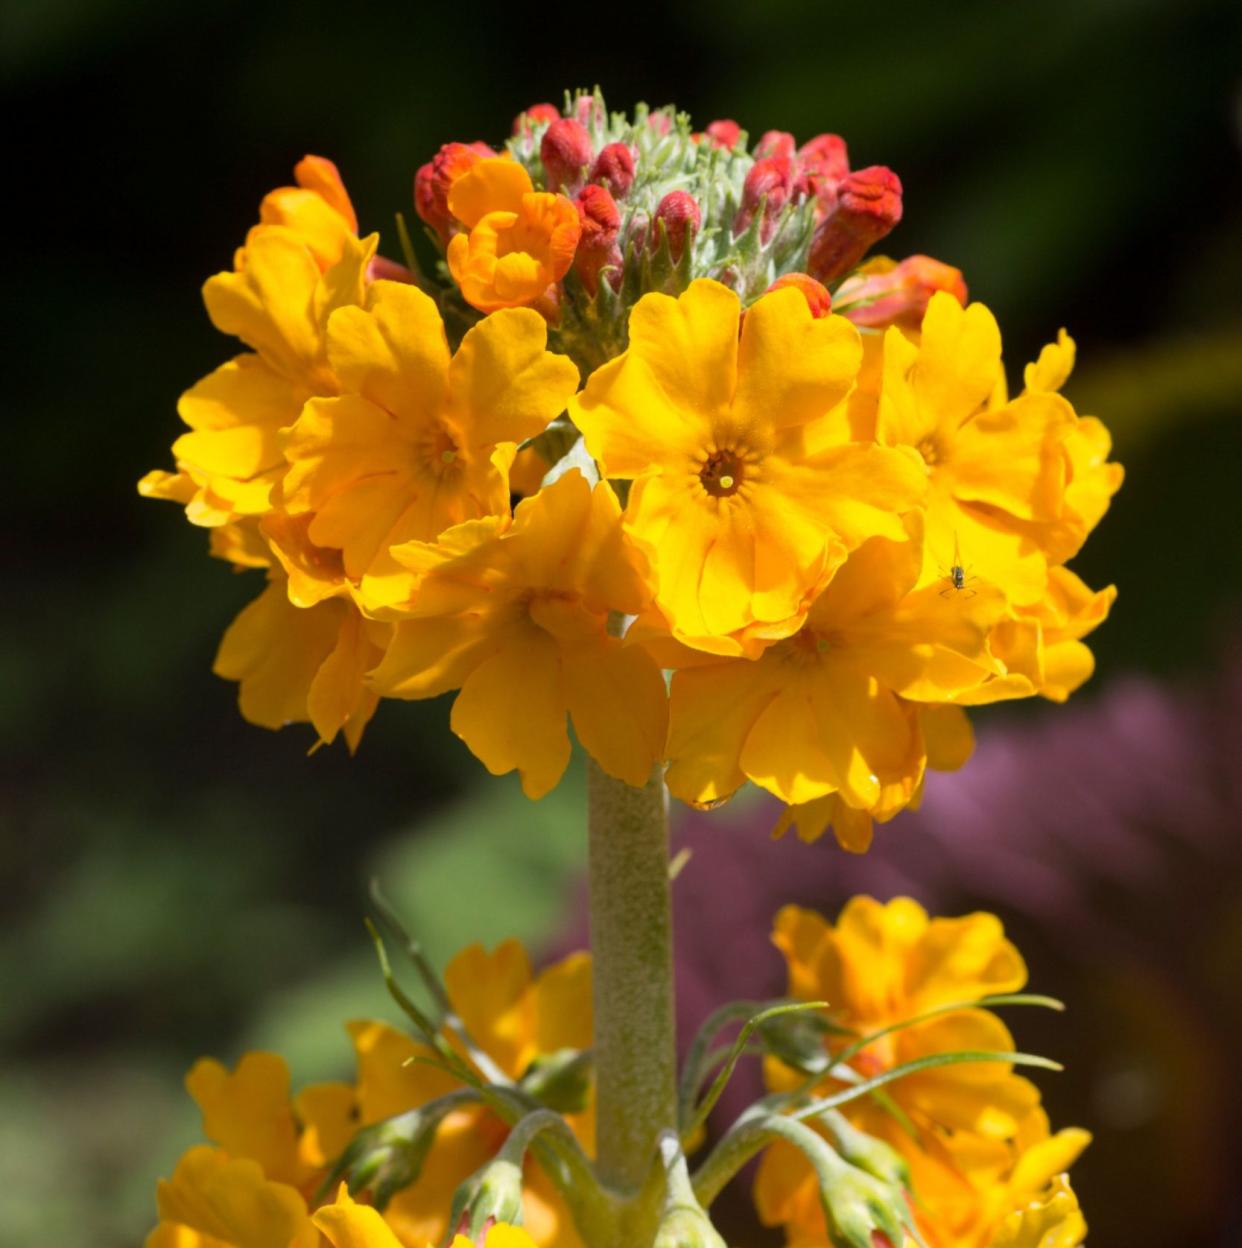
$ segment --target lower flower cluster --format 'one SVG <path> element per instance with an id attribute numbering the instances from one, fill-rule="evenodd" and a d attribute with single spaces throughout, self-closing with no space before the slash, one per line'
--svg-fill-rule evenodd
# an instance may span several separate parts
<path id="1" fill-rule="evenodd" d="M 800 1248 L 918 1244 L 941 1248 L 1075 1248 L 1087 1231 L 1065 1173 L 1090 1138 L 1077 1128 L 1051 1133 L 1035 1085 L 1016 1073 L 1013 1038 L 993 1008 L 1046 1001 L 1022 995 L 1026 968 L 993 915 L 932 919 L 909 898 L 882 904 L 860 896 L 832 923 L 812 912 L 789 906 L 778 915 L 772 937 L 789 964 L 789 1000 L 760 1009 L 730 1052 L 707 1050 L 721 1019 L 742 1017 L 750 1005 L 724 1007 L 695 1039 L 683 1073 L 682 1140 L 687 1153 L 708 1152 L 698 1168 L 667 1180 L 677 1199 L 655 1233 L 655 1243 L 721 1244 L 702 1212 L 749 1156 L 764 1149 L 754 1189 L 756 1212 Z M 476 945 L 460 953 L 431 985 L 442 1006 L 435 1033 L 408 999 L 420 1037 L 378 1021 L 349 1024 L 358 1068 L 353 1082 L 310 1085 L 291 1096 L 289 1068 L 276 1054 L 248 1052 L 231 1071 L 212 1059 L 199 1060 L 186 1079 L 211 1144 L 191 1148 L 157 1192 L 160 1219 L 147 1248 L 423 1248 L 452 1240 L 451 1248 L 564 1248 L 590 1244 L 603 1196 L 590 1169 L 594 1150 L 590 959 L 578 953 L 534 975 L 522 946 L 510 940 L 489 954 Z M 707 1151 L 702 1125 L 745 1042 L 761 1044 L 769 1093 Z M 700 1093 L 714 1070 L 713 1094 Z"/>

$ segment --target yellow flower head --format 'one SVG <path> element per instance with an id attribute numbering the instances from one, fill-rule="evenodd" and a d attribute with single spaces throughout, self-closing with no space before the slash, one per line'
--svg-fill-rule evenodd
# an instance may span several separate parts
<path id="1" fill-rule="evenodd" d="M 577 208 L 564 195 L 536 192 L 523 166 L 510 159 L 481 159 L 453 183 L 448 198 L 449 209 L 469 230 L 450 239 L 447 254 L 448 266 L 466 301 L 483 312 L 532 304 L 567 273 L 573 262 L 581 230 Z"/>
<path id="2" fill-rule="evenodd" d="M 509 510 L 508 470 L 519 442 L 538 434 L 563 408 L 577 381 L 577 369 L 566 357 L 547 352 L 545 321 L 529 309 L 511 309 L 491 316 L 471 329 L 452 355 L 435 302 L 413 286 L 381 281 L 371 285 L 365 307 L 341 308 L 328 325 L 327 352 L 343 393 L 307 401 L 284 447 L 290 467 L 282 485 L 284 505 L 294 514 L 312 513 L 306 535 L 316 546 L 341 550 L 345 575 L 356 582 L 372 571 L 364 596 L 373 589 L 383 599 L 382 579 L 401 570 L 386 557 L 391 546 L 412 540 L 431 541 L 454 523 Z"/>
<path id="3" fill-rule="evenodd" d="M 395 548 L 392 556 L 414 573 L 413 601 L 401 608 L 386 657 L 371 679 L 384 696 L 425 699 L 458 688 L 451 726 L 494 775 L 518 769 L 527 795 L 539 797 L 557 784 L 569 760 L 568 715 L 582 744 L 609 773 L 638 786 L 645 782 L 664 749 L 667 698 L 659 667 L 643 649 L 625 644 L 608 632 L 609 613 L 636 614 L 648 601 L 642 556 L 628 544 L 621 527 L 619 503 L 607 483 L 591 488 L 575 469 L 517 507 L 511 526 L 496 518 L 450 529 L 436 546 L 418 542 Z"/>
<path id="4" fill-rule="evenodd" d="M 625 517 L 628 531 L 652 554 L 657 601 L 675 637 L 705 650 L 727 654 L 758 652 L 734 635 L 753 628 L 779 636 L 795 631 L 805 613 L 807 598 L 845 552 L 871 536 L 906 537 L 899 515 L 919 504 L 924 486 L 921 464 L 903 452 L 847 442 L 828 418 L 852 386 L 861 359 L 857 329 L 839 317 L 815 318 L 798 290 L 780 289 L 760 298 L 743 317 L 737 296 L 717 282 L 700 280 L 677 299 L 653 293 L 644 297 L 631 312 L 628 351 L 597 370 L 569 409 L 589 448 L 611 478 L 634 478 Z"/>
<path id="5" fill-rule="evenodd" d="M 720 801 L 749 779 L 792 804 L 807 803 L 837 792 L 854 809 L 871 810 L 908 802 L 921 777 L 927 754 L 917 709 L 908 699 L 937 702 L 978 685 L 997 667 L 987 648 L 988 635 L 1005 606 L 995 592 L 983 592 L 961 601 L 944 597 L 935 585 L 915 589 L 921 558 L 919 541 L 873 538 L 855 551 L 808 610 L 804 626 L 793 636 L 770 646 L 758 659 L 724 659 L 685 667 L 672 677 L 668 783 L 673 794 L 696 805 Z"/>

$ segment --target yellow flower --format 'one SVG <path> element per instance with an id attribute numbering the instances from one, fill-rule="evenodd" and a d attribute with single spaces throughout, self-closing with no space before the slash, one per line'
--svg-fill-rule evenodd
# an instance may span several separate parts
<path id="1" fill-rule="evenodd" d="M 147 1240 L 148 1248 L 314 1248 L 321 1242 L 308 1217 L 307 1201 L 355 1128 L 355 1090 L 346 1084 L 329 1083 L 308 1086 L 291 1100 L 288 1068 L 282 1058 L 268 1053 L 248 1053 L 232 1072 L 210 1058 L 198 1061 L 187 1077 L 186 1086 L 202 1111 L 204 1132 L 218 1147 L 192 1147 L 180 1161 L 171 1180 L 161 1182 L 156 1193 L 161 1223 Z"/>
<path id="2" fill-rule="evenodd" d="M 448 196 L 449 209 L 470 231 L 453 236 L 447 250 L 447 264 L 466 301 L 483 312 L 532 304 L 567 273 L 573 261 L 580 234 L 580 220 L 573 202 L 559 194 L 536 192 L 524 167 L 509 158 L 481 159 L 454 182 Z"/>
<path id="3" fill-rule="evenodd" d="M 212 670 L 219 676 L 240 682 L 239 705 L 244 718 L 259 726 L 276 729 L 295 722 L 311 722 L 323 742 L 330 743 L 340 731 L 353 751 L 377 706 L 379 697 L 364 682 L 365 673 L 380 661 L 390 630 L 388 625 L 364 618 L 356 606 L 345 597 L 328 598 L 304 609 L 290 601 L 289 581 L 279 569 L 271 571 L 267 588 L 232 621 L 221 641 Z"/>
<path id="4" fill-rule="evenodd" d="M 1004 666 L 1006 673 L 956 697 L 964 705 L 977 705 L 1038 694 L 1053 701 L 1062 702 L 1088 679 L 1094 670 L 1094 655 L 1081 639 L 1105 620 L 1116 597 L 1115 586 L 1093 592 L 1067 567 L 1050 568 L 1045 598 L 1030 606 L 1015 608 L 1010 618 L 999 622 L 991 638 L 991 651 Z"/>
<path id="5" fill-rule="evenodd" d="M 895 327 L 886 331 L 876 432 L 885 445 L 915 447 L 928 467 L 930 487 L 927 506 L 924 582 L 943 581 L 952 565 L 962 566 L 982 583 L 997 587 L 1014 603 L 1031 605 L 1044 593 L 1050 549 L 1056 562 L 1065 557 L 1053 536 L 1059 528 L 1080 528 L 1066 510 L 1066 488 L 1070 473 L 1066 443 L 1078 423 L 1071 405 L 1052 391 L 1032 390 L 1005 404 L 1000 334 L 990 310 L 978 303 L 963 308 L 955 298 L 940 291 L 931 298 L 917 344 Z"/>
<path id="6" fill-rule="evenodd" d="M 472 327 L 452 357 L 436 303 L 413 286 L 376 281 L 368 293 L 367 306 L 342 309 L 329 324 L 327 352 L 344 391 L 339 397 L 310 399 L 291 430 L 286 450 L 290 467 L 283 483 L 283 502 L 292 514 L 312 512 L 307 535 L 316 546 L 341 549 L 346 577 L 358 581 L 381 559 L 380 578 L 401 570 L 383 558 L 390 546 L 412 540 L 433 541 L 444 529 L 466 520 L 509 511 L 509 471 L 518 443 L 537 434 L 562 411 L 577 382 L 577 369 L 567 358 L 547 351 L 545 321 L 527 308 L 502 311 Z"/>
<path id="7" fill-rule="evenodd" d="M 1086 1238 L 1087 1228 L 1076 1196 L 1065 1175 L 1053 1179 L 1047 1192 L 1009 1215 L 990 1240 L 990 1248 L 1078 1248 Z"/>
<path id="8" fill-rule="evenodd" d="M 209 317 L 220 331 L 240 338 L 253 352 L 234 357 L 187 391 L 178 404 L 178 413 L 191 430 L 173 443 L 177 473 L 151 472 L 139 483 L 139 493 L 185 503 L 187 517 L 196 524 L 216 527 L 239 516 L 258 516 L 270 509 L 272 490 L 285 468 L 279 431 L 295 421 L 308 397 L 336 393 L 338 388 L 326 355 L 326 324 L 334 309 L 363 301 L 367 268 L 379 237 L 346 240 L 341 259 L 325 273 L 298 234 L 282 226 L 258 227 L 239 256 L 238 269 L 211 277 L 203 289 Z"/>
<path id="9" fill-rule="evenodd" d="M 696 805 L 725 799 L 748 778 L 793 805 L 838 793 L 847 805 L 860 810 L 882 809 L 894 796 L 888 786 L 902 786 L 906 803 L 920 780 L 927 753 L 914 701 L 936 701 L 977 686 L 999 667 L 987 651 L 988 634 L 1005 607 L 997 593 L 985 590 L 969 598 L 944 596 L 935 584 L 914 590 L 922 558 L 914 519 L 915 538 L 900 542 L 875 537 L 858 548 L 811 606 L 804 626 L 795 636 L 770 646 L 757 660 L 727 659 L 680 669 L 672 679 L 667 784 L 674 795 Z"/>
<path id="10" fill-rule="evenodd" d="M 849 902 L 835 926 L 811 911 L 788 905 L 777 916 L 773 939 L 788 963 L 790 997 L 830 1001 L 829 1017 L 862 1036 L 944 1006 L 1020 990 L 1026 982 L 1026 966 L 994 916 L 982 912 L 956 919 L 932 918 L 908 897 L 882 904 L 866 896 Z M 919 1132 L 915 1142 L 867 1100 L 853 1103 L 844 1111 L 864 1129 L 898 1147 L 910 1162 L 918 1204 L 931 1209 L 932 1242 L 944 1248 L 966 1243 L 946 1236 L 945 1227 L 990 1226 L 1023 1199 L 1032 1182 L 1044 1186 L 1047 1165 L 1068 1166 L 1066 1146 L 1086 1143 L 1083 1133 L 1065 1132 L 1049 1141 L 1036 1089 L 1003 1062 L 945 1066 L 907 1076 L 886 1089 Z M 931 1054 L 960 1050 L 1013 1051 L 1013 1037 L 997 1017 L 984 1009 L 968 1008 L 943 1014 L 880 1038 L 849 1060 L 857 1074 L 868 1077 Z M 827 1243 L 812 1170 L 795 1149 L 774 1146 L 765 1153 L 756 1182 L 755 1198 L 761 1217 L 769 1224 L 785 1223 L 794 1242 Z M 773 1086 L 791 1086 L 794 1076 L 778 1063 L 768 1062 L 767 1075 Z M 829 1050 L 839 1051 L 846 1042 L 834 1037 Z M 823 1091 L 844 1086 L 829 1080 Z"/>
<path id="11" fill-rule="evenodd" d="M 494 775 L 518 769 L 527 796 L 540 797 L 557 784 L 571 755 L 566 719 L 571 716 L 578 739 L 607 772 L 635 785 L 643 785 L 663 751 L 668 706 L 664 682 L 656 662 L 640 647 L 627 645 L 608 633 L 609 613 L 636 614 L 648 601 L 642 558 L 624 539 L 616 496 L 605 482 L 592 489 L 574 469 L 517 507 L 511 525 L 498 517 L 469 523 L 446 532 L 438 545 L 412 543 L 394 548 L 393 557 L 413 572 L 414 598 L 391 613 L 397 621 L 385 659 L 370 679 L 384 696 L 425 699 L 458 688 L 450 725 Z"/>
<path id="12" fill-rule="evenodd" d="M 357 238 L 359 221 L 335 163 L 325 158 L 308 155 L 294 167 L 295 186 L 278 188 L 265 196 L 260 205 L 260 228 L 274 225 L 288 229 L 298 236 L 311 252 L 322 270 L 327 271 L 342 259 L 351 238 Z"/>
<path id="13" fill-rule="evenodd" d="M 918 1197 L 919 1227 L 934 1248 L 1077 1248 L 1087 1229 L 1063 1175 L 1091 1141 L 1088 1131 L 1069 1127 L 1052 1134 L 1045 1112 L 1036 1106 L 1024 1117 L 1014 1138 L 1008 1141 L 984 1140 L 960 1133 L 925 1136 L 920 1147 L 909 1142 L 899 1143 L 910 1162 L 912 1179 Z"/>
<path id="14" fill-rule="evenodd" d="M 633 478 L 626 514 L 627 530 L 650 551 L 656 576 L 656 600 L 675 637 L 696 647 L 721 654 L 758 653 L 763 640 L 797 631 L 809 596 L 847 551 L 873 535 L 904 539 L 900 514 L 918 506 L 925 486 L 922 465 L 906 452 L 850 442 L 839 407 L 854 382 L 860 363 L 858 332 L 840 317 L 815 318 L 797 289 L 774 290 L 749 307 L 743 322 L 737 296 L 715 281 L 699 280 L 677 299 L 649 293 L 633 308 L 628 351 L 596 370 L 569 410 L 590 451 L 611 478 Z M 757 629 L 762 639 L 736 636 Z"/>
<path id="15" fill-rule="evenodd" d="M 156 1191 L 160 1222 L 145 1240 L 146 1248 L 318 1248 L 319 1236 L 309 1217 L 304 1197 L 290 1185 L 265 1179 L 261 1166 L 250 1159 L 232 1159 L 225 1151 L 206 1147 L 191 1148 L 180 1160 L 171 1180 L 161 1180 Z"/>
<path id="16" fill-rule="evenodd" d="M 481 1049 L 512 1079 L 522 1077 L 534 1058 L 569 1048 L 589 1048 L 592 1024 L 590 961 L 586 954 L 576 954 L 534 976 L 527 955 L 519 942 L 510 939 L 488 953 L 476 945 L 460 952 L 446 968 L 445 981 L 453 1008 Z M 442 1123 L 421 1175 L 413 1185 L 394 1195 L 384 1217 L 403 1244 L 411 1248 L 429 1241 L 441 1242 L 445 1233 L 451 1195 L 459 1183 L 495 1155 L 508 1132 L 504 1122 L 480 1106 L 454 1110 Z M 424 1045 L 382 1022 L 357 1022 L 349 1025 L 358 1058 L 358 1101 L 361 1125 L 374 1123 L 417 1107 L 459 1086 L 447 1073 L 411 1058 L 432 1056 Z M 537 1164 L 528 1159 L 523 1198 L 525 1224 L 540 1248 L 581 1248 L 561 1198 Z M 593 1114 L 590 1108 L 568 1118 L 587 1151 L 593 1151 Z"/>

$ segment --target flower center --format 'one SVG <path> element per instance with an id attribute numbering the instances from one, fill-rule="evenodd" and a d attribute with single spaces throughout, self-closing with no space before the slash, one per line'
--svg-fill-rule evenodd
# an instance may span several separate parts
<path id="1" fill-rule="evenodd" d="M 725 450 L 717 450 L 712 453 L 700 470 L 699 479 L 709 495 L 719 498 L 732 496 L 738 492 L 744 479 L 742 459 L 734 452 Z"/>
<path id="2" fill-rule="evenodd" d="M 437 477 L 443 477 L 457 470 L 460 466 L 460 451 L 449 431 L 442 425 L 437 425 L 421 441 L 418 447 L 418 454 L 426 471 Z"/>
<path id="3" fill-rule="evenodd" d="M 929 434 L 918 443 L 916 448 L 926 463 L 930 467 L 934 466 L 941 462 L 944 457 L 944 446 L 935 434 Z"/>

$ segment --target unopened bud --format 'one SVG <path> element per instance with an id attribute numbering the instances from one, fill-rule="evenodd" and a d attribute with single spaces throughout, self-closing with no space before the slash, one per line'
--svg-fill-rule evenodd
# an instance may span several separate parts
<path id="1" fill-rule="evenodd" d="M 547 189 L 551 191 L 572 190 L 581 185 L 594 157 L 594 151 L 590 137 L 583 125 L 574 119 L 558 118 L 549 125 L 541 140 L 540 153 L 546 177 Z"/>
<path id="2" fill-rule="evenodd" d="M 791 160 L 780 156 L 758 160 L 748 173 L 743 186 L 742 203 L 733 225 L 733 235 L 739 236 L 748 230 L 762 207 L 763 217 L 760 228 L 760 238 L 766 243 L 775 228 L 776 218 L 792 196 L 794 181 L 794 168 Z"/>
<path id="3" fill-rule="evenodd" d="M 462 1183 L 454 1194 L 450 1222 L 460 1234 L 471 1240 L 481 1242 L 491 1225 L 499 1223 L 521 1224 L 522 1220 L 522 1169 L 513 1162 L 498 1157 L 487 1163 Z"/>
<path id="4" fill-rule="evenodd" d="M 863 266 L 862 270 L 842 283 L 838 291 L 838 301 L 842 314 L 861 327 L 882 328 L 895 324 L 914 329 L 921 324 L 932 295 L 940 290 L 949 293 L 964 306 L 967 301 L 967 288 L 961 271 L 927 256 L 915 254 L 896 264 L 881 260 Z"/>
<path id="5" fill-rule="evenodd" d="M 592 184 L 582 189 L 576 202 L 581 229 L 574 265 L 589 294 L 594 295 L 597 289 L 600 270 L 606 266 L 615 268 L 611 283 L 615 289 L 620 283 L 622 258 L 618 242 L 620 214 L 614 199 L 605 186 Z"/>
<path id="6" fill-rule="evenodd" d="M 894 1245 L 902 1244 L 904 1239 L 903 1225 L 910 1215 L 903 1189 L 878 1179 L 844 1162 L 839 1162 L 820 1190 L 832 1242 L 840 1248 L 876 1248 L 874 1236 L 877 1231 Z"/>
<path id="7" fill-rule="evenodd" d="M 495 152 L 485 144 L 477 142 L 471 144 L 451 143 L 443 145 L 433 159 L 419 168 L 414 180 L 414 202 L 417 215 L 440 236 L 445 241 L 453 230 L 454 219 L 448 207 L 449 192 L 457 180 L 482 159 L 495 156 Z"/>
<path id="8" fill-rule="evenodd" d="M 837 205 L 817 228 L 811 244 L 808 270 L 822 282 L 831 282 L 852 270 L 871 246 L 890 232 L 902 218 L 902 189 L 900 179 L 887 167 L 873 166 L 848 175 L 841 185 Z"/>
<path id="9" fill-rule="evenodd" d="M 635 169 L 634 157 L 629 147 L 624 143 L 616 142 L 604 146 L 596 158 L 590 174 L 590 181 L 605 186 L 615 198 L 624 198 L 634 181 Z"/>
<path id="10" fill-rule="evenodd" d="M 554 1053 L 537 1057 L 522 1078 L 522 1090 L 542 1104 L 561 1113 L 579 1113 L 585 1109 L 591 1088 L 593 1067 L 590 1054 L 574 1049 L 563 1049 Z"/>
<path id="11" fill-rule="evenodd" d="M 790 159 L 794 156 L 796 149 L 796 141 L 792 133 L 773 130 L 769 130 L 761 136 L 755 147 L 754 154 L 757 160 L 776 158 Z"/>
<path id="12" fill-rule="evenodd" d="M 810 140 L 799 149 L 797 157 L 801 180 L 808 194 L 816 200 L 816 220 L 822 220 L 836 207 L 841 184 L 849 174 L 848 151 L 844 139 L 834 134 L 821 134 Z"/>
<path id="13" fill-rule="evenodd" d="M 688 242 L 692 242 L 701 225 L 701 212 L 698 203 L 687 191 L 672 191 L 663 197 L 656 209 L 650 240 L 652 245 L 658 246 L 661 231 L 658 223 L 663 223 L 663 233 L 667 237 L 670 254 L 675 263 L 679 261 L 685 250 Z"/>
<path id="14" fill-rule="evenodd" d="M 534 127 L 550 123 L 560 118 L 560 110 L 550 103 L 538 103 L 530 106 L 517 116 L 513 121 L 512 133 L 516 136 L 529 134 Z"/>
<path id="15" fill-rule="evenodd" d="M 651 113 L 647 117 L 647 125 L 653 132 L 662 137 L 670 133 L 672 126 L 672 118 L 668 110 L 662 109 Z"/>
<path id="16" fill-rule="evenodd" d="M 789 287 L 799 290 L 803 295 L 811 311 L 813 318 L 818 319 L 830 314 L 832 307 L 831 293 L 819 282 L 807 274 L 794 272 L 785 275 L 775 280 L 768 288 L 768 292 Z"/>
<path id="17" fill-rule="evenodd" d="M 352 1193 L 370 1189 L 373 1203 L 382 1210 L 394 1194 L 416 1182 L 432 1145 L 443 1114 L 416 1109 L 361 1129 L 354 1136 L 325 1181 L 325 1189 L 344 1177 Z"/>
<path id="18" fill-rule="evenodd" d="M 709 123 L 704 132 L 708 139 L 717 147 L 730 151 L 735 149 L 740 139 L 741 133 L 740 127 L 736 121 L 729 119 L 721 119 Z"/>

